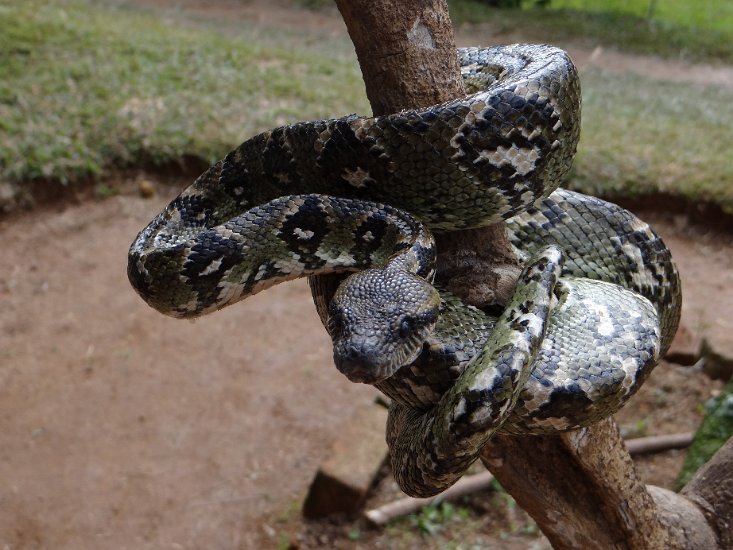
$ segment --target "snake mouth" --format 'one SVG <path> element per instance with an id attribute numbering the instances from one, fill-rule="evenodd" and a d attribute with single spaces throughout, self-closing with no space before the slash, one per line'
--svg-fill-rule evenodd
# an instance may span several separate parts
<path id="1" fill-rule="evenodd" d="M 352 382 L 370 384 L 376 384 L 391 377 L 401 368 L 414 362 L 423 349 L 419 338 L 414 338 L 408 343 L 412 345 L 401 345 L 400 349 L 388 354 L 377 353 L 372 350 L 366 349 L 363 344 L 353 342 L 348 345 L 338 345 L 334 347 L 334 362 L 338 370 Z"/>
<path id="2" fill-rule="evenodd" d="M 351 382 L 368 384 L 372 385 L 390 377 L 396 369 L 387 369 L 388 372 L 382 372 L 383 368 L 376 371 L 372 368 L 368 367 L 361 363 L 346 360 L 336 364 L 338 370 L 348 378 Z"/>
<path id="3" fill-rule="evenodd" d="M 343 355 L 339 355 L 335 350 L 334 355 L 334 361 L 337 369 L 351 381 L 356 383 L 375 384 L 390 377 L 399 369 L 401 365 L 396 365 L 392 362 L 386 362 L 382 359 L 371 355 L 365 355 L 355 352 L 352 347 Z"/>

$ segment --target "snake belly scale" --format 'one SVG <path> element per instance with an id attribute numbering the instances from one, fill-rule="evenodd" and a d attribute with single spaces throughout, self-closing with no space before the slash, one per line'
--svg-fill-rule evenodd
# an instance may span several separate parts
<path id="1" fill-rule="evenodd" d="M 328 323 L 337 367 L 352 380 L 373 383 L 394 399 L 387 430 L 396 477 L 406 492 L 431 495 L 453 482 L 478 455 L 484 442 L 498 430 L 532 433 L 583 426 L 615 411 L 637 388 L 669 344 L 679 317 L 679 281 L 667 249 L 647 226 L 615 205 L 556 189 L 571 166 L 580 132 L 580 90 L 576 69 L 563 50 L 538 44 L 459 49 L 462 74 L 471 95 L 438 106 L 377 117 L 350 116 L 285 126 L 252 137 L 203 174 L 137 235 L 128 254 L 128 276 L 133 286 L 148 304 L 169 316 L 194 317 L 219 309 L 279 282 L 308 275 L 353 272 L 339 287 L 330 305 Z M 499 317 L 492 317 L 432 287 L 436 255 L 432 233 L 480 227 L 506 220 L 518 254 L 526 264 L 509 303 Z"/>

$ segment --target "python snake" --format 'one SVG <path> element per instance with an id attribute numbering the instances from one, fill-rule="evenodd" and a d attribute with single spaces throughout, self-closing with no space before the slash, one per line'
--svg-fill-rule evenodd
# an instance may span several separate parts
<path id="1" fill-rule="evenodd" d="M 615 412 L 639 386 L 669 344 L 680 316 L 679 280 L 668 250 L 648 226 L 617 206 L 557 188 L 571 166 L 580 131 L 580 90 L 576 69 L 563 51 L 549 46 L 515 45 L 458 50 L 463 78 L 471 95 L 438 106 L 377 117 L 349 116 L 285 126 L 252 137 L 203 174 L 136 236 L 128 255 L 128 276 L 133 286 L 150 306 L 175 317 L 195 317 L 223 307 L 279 282 L 308 275 L 350 272 L 328 306 L 328 328 L 333 340 L 335 364 L 350 380 L 373 383 L 393 399 L 387 430 L 395 475 L 404 491 L 417 495 L 435 494 L 460 477 L 495 431 L 537 433 L 586 425 Z M 505 220 L 525 266 L 504 312 L 493 316 L 469 306 L 432 286 L 437 255 L 432 233 L 481 227 Z"/>

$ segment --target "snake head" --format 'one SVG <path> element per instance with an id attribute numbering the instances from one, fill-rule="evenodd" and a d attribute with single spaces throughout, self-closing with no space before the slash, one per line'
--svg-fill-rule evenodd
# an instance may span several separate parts
<path id="1" fill-rule="evenodd" d="M 401 269 L 375 268 L 352 274 L 339 286 L 329 307 L 328 330 L 333 342 L 334 361 L 338 369 L 352 381 L 373 384 L 390 377 L 401 367 L 412 363 L 421 352 L 423 344 L 434 327 L 438 317 L 440 302 L 438 291 L 423 278 Z"/>

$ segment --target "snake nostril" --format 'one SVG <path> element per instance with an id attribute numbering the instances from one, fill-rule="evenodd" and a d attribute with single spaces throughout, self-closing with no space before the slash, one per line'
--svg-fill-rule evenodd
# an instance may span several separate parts
<path id="1" fill-rule="evenodd" d="M 347 354 L 347 358 L 352 361 L 356 363 L 363 363 L 364 353 L 363 346 L 355 345 L 351 345 L 348 349 Z"/>

